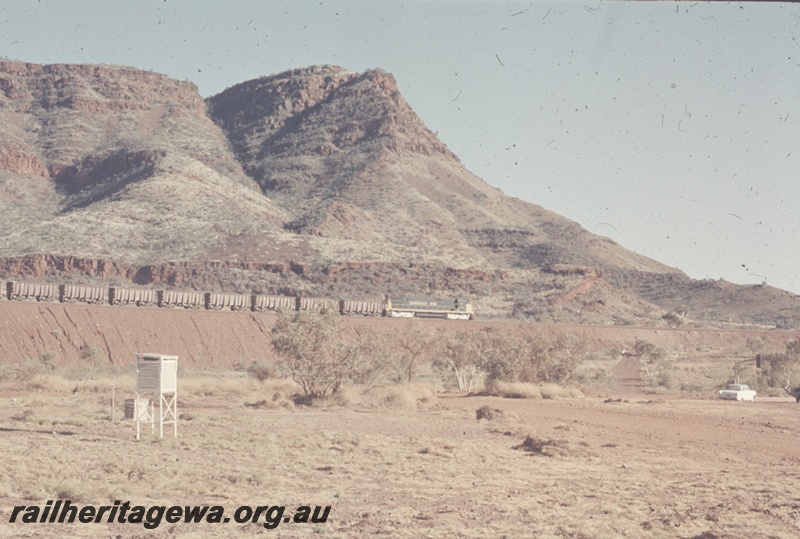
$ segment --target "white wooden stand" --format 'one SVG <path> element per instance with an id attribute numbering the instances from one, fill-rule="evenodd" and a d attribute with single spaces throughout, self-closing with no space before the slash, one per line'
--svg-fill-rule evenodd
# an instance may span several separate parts
<path id="1" fill-rule="evenodd" d="M 159 436 L 163 438 L 165 424 L 173 424 L 173 435 L 177 437 L 178 414 L 177 409 L 177 356 L 147 353 L 136 353 L 137 380 L 135 413 L 136 425 L 136 439 L 140 439 L 141 423 L 150 421 L 151 427 L 151 433 L 155 434 L 155 422 L 157 416 L 159 425 Z M 155 404 L 156 400 L 158 404 L 158 412 L 156 416 Z M 143 405 L 143 401 L 148 403 L 145 409 Z M 149 397 L 146 401 L 143 397 Z"/>

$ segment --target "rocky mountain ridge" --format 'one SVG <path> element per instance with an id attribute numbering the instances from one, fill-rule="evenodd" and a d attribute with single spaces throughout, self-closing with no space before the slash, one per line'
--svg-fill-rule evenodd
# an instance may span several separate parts
<path id="1" fill-rule="evenodd" d="M 313 295 L 363 297 L 394 293 L 437 295 L 469 294 L 485 315 L 613 324 L 661 323 L 661 315 L 679 303 L 690 306 L 697 320 L 770 324 L 777 320 L 800 320 L 793 296 L 763 289 L 747 296 L 767 302 L 755 313 L 744 305 L 725 310 L 715 307 L 713 287 L 701 290 L 680 271 L 633 252 L 539 206 L 506 196 L 464 168 L 457 156 L 429 130 L 404 99 L 393 76 L 379 69 L 359 73 L 332 66 L 314 66 L 247 81 L 204 100 L 191 83 L 128 67 L 85 65 L 38 65 L 4 60 L 0 65 L 0 212 L 5 233 L 0 244 L 0 277 L 116 283 L 233 291 L 288 292 Z"/>

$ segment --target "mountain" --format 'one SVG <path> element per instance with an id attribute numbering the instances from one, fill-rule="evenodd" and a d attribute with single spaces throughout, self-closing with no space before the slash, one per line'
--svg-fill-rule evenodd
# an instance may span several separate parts
<path id="1" fill-rule="evenodd" d="M 456 155 L 429 130 L 402 96 L 393 75 L 378 69 L 359 73 L 332 66 L 317 66 L 246 81 L 204 101 L 193 84 L 134 68 L 100 65 L 41 65 L 0 61 L 0 212 L 5 233 L 0 244 L 0 277 L 139 284 L 150 286 L 370 298 L 390 293 L 471 296 L 482 314 L 563 321 L 628 324 L 658 321 L 665 312 L 679 307 L 697 320 L 794 325 L 800 318 L 794 295 L 770 288 L 723 286 L 747 292 L 748 302 L 720 307 L 721 289 L 693 281 L 678 270 L 628 250 L 544 208 L 505 195 L 465 169 Z"/>

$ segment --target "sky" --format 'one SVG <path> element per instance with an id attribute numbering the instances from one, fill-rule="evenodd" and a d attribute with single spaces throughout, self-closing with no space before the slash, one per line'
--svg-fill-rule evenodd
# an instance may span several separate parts
<path id="1" fill-rule="evenodd" d="M 800 5 L 791 3 L 704 2 L 514 1 L 486 0 L 335 1 L 171 0 L 24 1 L 6 2 L 0 15 L 0 57 L 35 63 L 95 63 L 127 65 L 194 82 L 205 98 L 244 81 L 310 65 L 334 64 L 356 72 L 379 67 L 395 75 L 403 97 L 469 170 L 505 193 L 542 206 L 632 250 L 678 268 L 697 279 L 722 279 L 741 284 L 764 282 L 800 294 L 800 82 Z"/>

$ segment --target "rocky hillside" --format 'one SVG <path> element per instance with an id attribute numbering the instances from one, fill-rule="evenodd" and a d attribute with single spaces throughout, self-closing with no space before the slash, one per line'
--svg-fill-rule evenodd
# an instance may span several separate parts
<path id="1" fill-rule="evenodd" d="M 630 251 L 536 205 L 508 197 L 470 173 L 412 110 L 391 75 L 378 69 L 360 74 L 329 65 L 306 68 L 244 82 L 204 101 L 193 84 L 126 67 L 85 65 L 39 65 L 0 61 L 0 213 L 5 234 L 0 242 L 0 277 L 138 284 L 148 286 L 360 297 L 409 292 L 434 295 L 469 294 L 483 314 L 561 321 L 627 324 L 658 321 L 667 310 L 687 304 L 686 291 L 693 291 L 689 317 L 700 320 L 793 325 L 800 317 L 793 295 L 748 288 L 747 301 L 720 308 L 715 290 L 698 288 L 682 272 Z"/>

